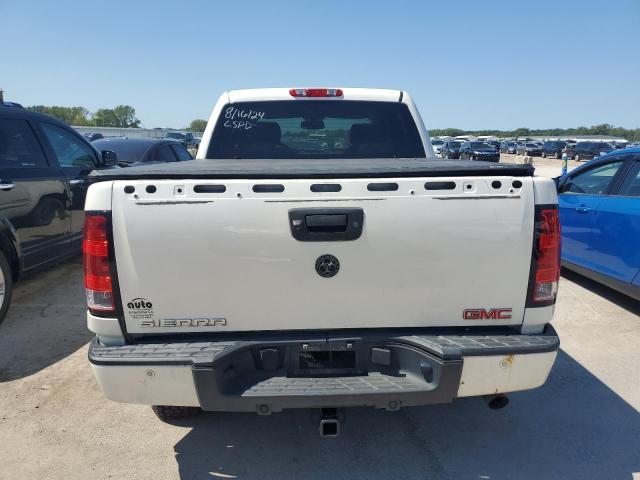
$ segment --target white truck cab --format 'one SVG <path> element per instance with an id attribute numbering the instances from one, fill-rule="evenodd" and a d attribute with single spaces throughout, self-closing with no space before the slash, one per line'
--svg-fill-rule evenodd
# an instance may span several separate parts
<path id="1" fill-rule="evenodd" d="M 446 403 L 465 396 L 492 396 L 493 406 L 504 406 L 506 393 L 535 388 L 545 383 L 560 344 L 551 324 L 559 276 L 559 230 L 555 184 L 551 180 L 533 176 L 532 166 L 435 159 L 426 129 L 410 96 L 403 91 L 341 88 L 283 88 L 225 92 L 215 104 L 195 161 L 97 173 L 87 196 L 84 247 L 89 329 L 96 334 L 88 356 L 104 395 L 113 400 L 154 405 L 161 418 L 196 410 L 274 412 L 289 408 L 369 406 L 393 410 L 407 406 Z"/>

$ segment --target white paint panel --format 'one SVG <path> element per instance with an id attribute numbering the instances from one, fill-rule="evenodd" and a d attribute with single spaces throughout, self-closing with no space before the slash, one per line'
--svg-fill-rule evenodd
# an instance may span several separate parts
<path id="1" fill-rule="evenodd" d="M 228 92 L 224 92 L 219 98 L 214 106 L 201 140 L 197 153 L 196 158 L 201 159 L 206 158 L 206 153 L 208 152 L 210 140 L 218 118 L 223 108 L 229 101 Z"/>
<path id="2" fill-rule="evenodd" d="M 111 211 L 111 198 L 113 181 L 106 181 L 92 184 L 88 189 L 84 209 L 88 211 L 92 210 L 95 211 Z"/>
<path id="3" fill-rule="evenodd" d="M 551 322 L 554 314 L 555 305 L 556 304 L 544 307 L 526 308 L 523 324 L 521 328 L 521 334 L 538 334 L 543 332 L 545 325 Z"/>
<path id="4" fill-rule="evenodd" d="M 403 91 L 403 97 L 402 102 L 406 104 L 415 122 L 424 147 L 426 158 L 435 158 L 435 153 L 428 133 L 421 116 L 413 100 L 409 94 Z"/>
<path id="5" fill-rule="evenodd" d="M 152 405 L 199 406 L 199 404 L 190 366 L 104 366 L 91 364 L 91 367 L 97 381 L 105 396 L 110 400 L 129 403 Z"/>
<path id="6" fill-rule="evenodd" d="M 531 178 L 521 178 L 523 185 L 519 190 L 511 188 L 512 177 L 437 178 L 456 182 L 455 191 L 426 191 L 423 186 L 427 178 L 383 179 L 400 184 L 396 192 L 369 192 L 366 186 L 377 179 L 331 180 L 342 185 L 341 193 L 310 193 L 311 180 L 217 181 L 196 180 L 116 181 L 114 188 L 113 215 L 114 240 L 121 293 L 124 304 L 141 297 L 152 303 L 152 319 L 227 318 L 227 327 L 143 327 L 125 307 L 127 330 L 132 333 L 184 332 L 225 329 L 229 331 L 430 326 L 513 325 L 522 323 L 529 271 L 533 224 L 533 191 Z M 342 242 L 299 242 L 292 237 L 287 217 L 290 208 L 315 208 L 361 207 L 365 215 L 363 234 L 358 240 Z M 513 308 L 512 319 L 463 320 L 462 311 L 468 308 Z M 315 261 L 322 254 L 334 254 L 342 265 L 336 277 L 322 278 L 315 272 Z M 260 183 L 284 183 L 285 193 L 255 194 L 251 186 Z M 194 184 L 225 184 L 228 190 L 222 194 L 195 194 Z M 135 185 L 137 197 L 123 192 L 125 183 Z M 146 194 L 145 185 L 156 184 L 156 194 Z M 494 190 L 490 183 L 500 179 L 503 187 Z"/>
<path id="7" fill-rule="evenodd" d="M 360 88 L 345 88 L 330 85 L 322 87 L 303 85 L 292 85 L 291 87 L 279 88 L 249 89 L 234 90 L 228 92 L 230 102 L 264 101 L 281 100 L 302 101 L 329 100 L 333 99 L 337 101 L 344 100 L 377 101 L 398 102 L 400 97 L 400 90 Z M 340 88 L 343 92 L 343 97 L 292 97 L 288 91 L 292 88 Z"/>
<path id="8" fill-rule="evenodd" d="M 460 387 L 458 393 L 458 397 L 489 395 L 537 388 L 545 383 L 556 357 L 557 352 L 516 355 L 479 356 L 465 357 Z"/>
<path id="9" fill-rule="evenodd" d="M 109 346 L 118 345 L 124 345 L 124 339 L 120 325 L 117 318 L 106 318 L 93 315 L 87 310 L 87 326 L 89 330 L 97 335 L 100 339 L 101 343 Z"/>
<path id="10" fill-rule="evenodd" d="M 535 199 L 535 203 L 539 205 L 557 205 L 558 201 L 556 185 L 552 179 L 544 177 L 535 176 L 533 179 L 534 183 Z"/>

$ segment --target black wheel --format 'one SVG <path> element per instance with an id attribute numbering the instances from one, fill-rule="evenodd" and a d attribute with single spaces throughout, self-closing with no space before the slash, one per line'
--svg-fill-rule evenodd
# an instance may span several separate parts
<path id="1" fill-rule="evenodd" d="M 8 261 L 4 253 L 0 251 L 0 324 L 2 323 L 8 311 L 10 305 L 12 293 L 13 285 L 12 271 Z"/>
<path id="2" fill-rule="evenodd" d="M 154 412 L 160 420 L 166 422 L 183 418 L 191 417 L 202 413 L 202 409 L 198 407 L 182 406 L 157 406 L 153 405 L 152 408 Z"/>
<path id="3" fill-rule="evenodd" d="M 555 157 L 557 158 L 555 159 L 560 159 L 562 158 L 562 154 L 560 153 L 556 153 Z"/>

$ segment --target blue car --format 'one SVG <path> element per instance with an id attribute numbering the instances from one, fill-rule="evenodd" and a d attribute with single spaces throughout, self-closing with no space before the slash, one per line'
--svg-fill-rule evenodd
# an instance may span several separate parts
<path id="1" fill-rule="evenodd" d="M 558 179 L 559 206 L 562 240 L 562 266 L 595 280 L 634 298 L 640 301 L 640 147 L 622 150 L 617 150 L 599 157 L 579 167 Z"/>

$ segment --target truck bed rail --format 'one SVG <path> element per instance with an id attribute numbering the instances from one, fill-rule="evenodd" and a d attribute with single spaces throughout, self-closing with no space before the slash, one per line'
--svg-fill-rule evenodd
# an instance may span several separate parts
<path id="1" fill-rule="evenodd" d="M 509 176 L 522 177 L 533 176 L 534 169 L 531 165 L 517 164 L 506 164 L 475 161 L 425 159 L 377 159 L 360 158 L 356 159 L 292 159 L 244 159 L 214 160 L 200 159 L 186 162 L 166 163 L 135 167 L 95 171 L 91 175 L 95 181 L 126 179 L 191 179 L 195 178 L 254 179 L 369 178 L 436 177 L 481 176 Z"/>

